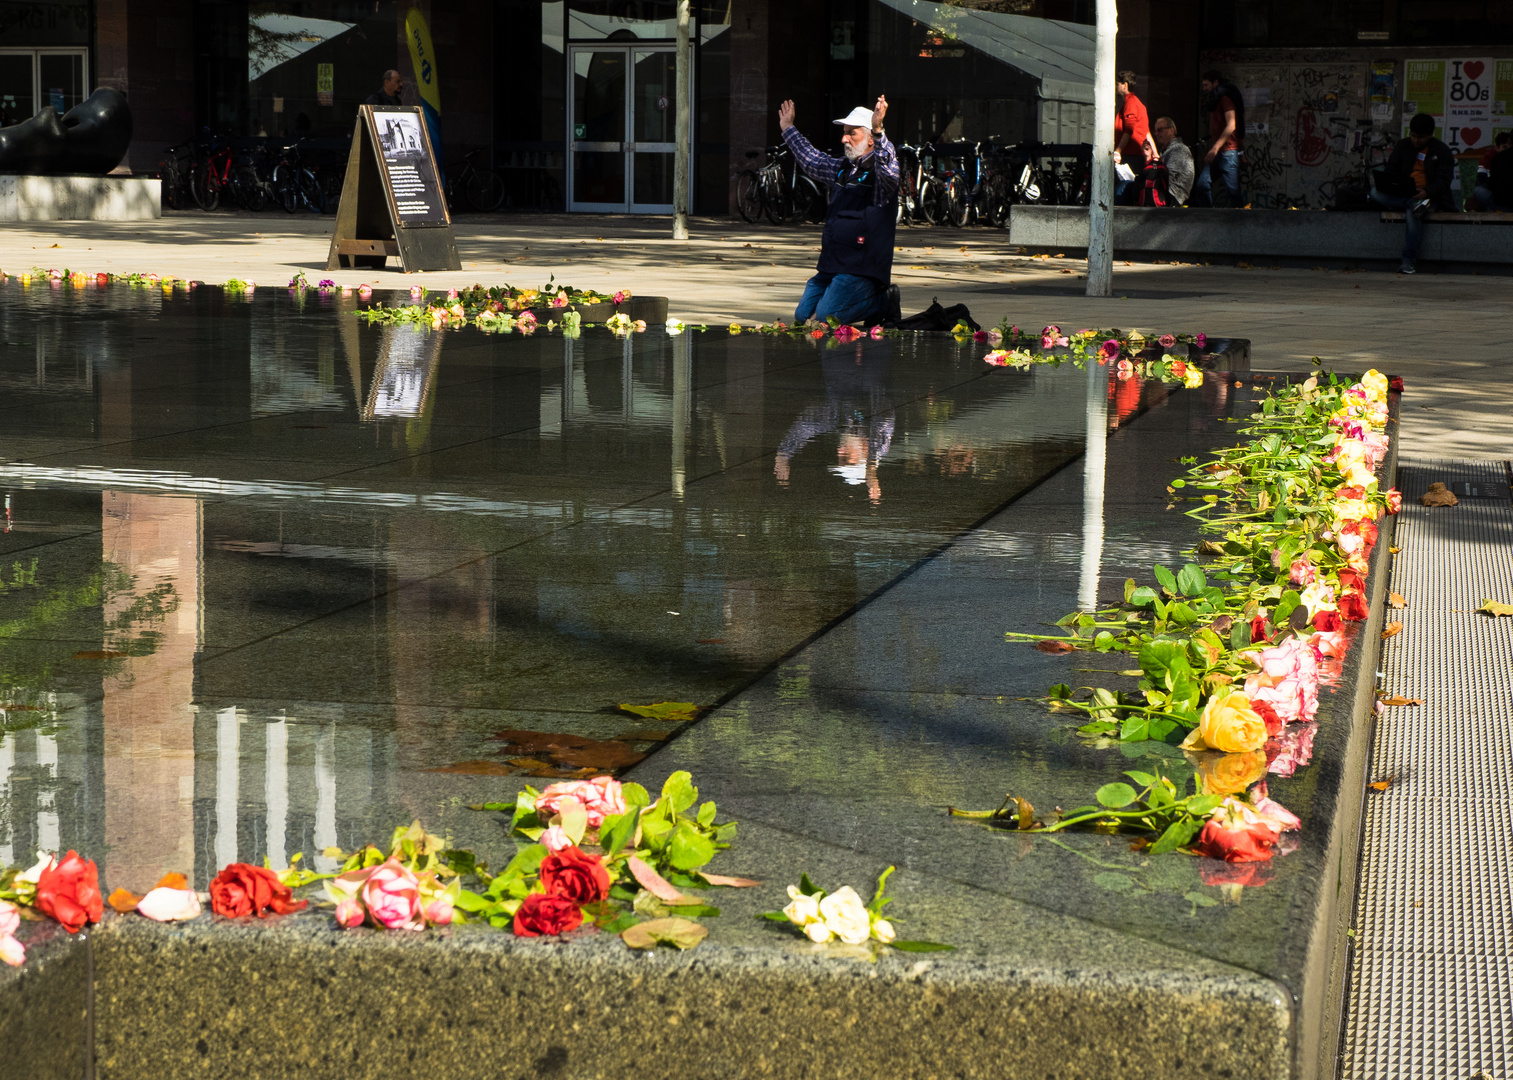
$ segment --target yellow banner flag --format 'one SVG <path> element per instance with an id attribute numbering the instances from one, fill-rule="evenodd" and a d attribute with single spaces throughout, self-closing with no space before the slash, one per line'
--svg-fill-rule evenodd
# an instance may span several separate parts
<path id="1" fill-rule="evenodd" d="M 441 109 L 436 68 L 435 53 L 427 24 L 419 8 L 411 8 L 405 19 L 406 36 L 412 60 L 417 90 L 424 104 L 439 117 Z"/>

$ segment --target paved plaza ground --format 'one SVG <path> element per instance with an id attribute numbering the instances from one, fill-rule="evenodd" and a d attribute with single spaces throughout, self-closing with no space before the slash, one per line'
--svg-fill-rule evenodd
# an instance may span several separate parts
<path id="1" fill-rule="evenodd" d="M 1406 457 L 1505 457 L 1513 430 L 1513 392 L 1506 361 L 1513 349 L 1513 277 L 1424 273 L 1414 276 L 1336 269 L 1115 263 L 1115 299 L 1090 299 L 1081 295 L 1084 260 L 1017 254 L 998 230 L 900 229 L 894 270 L 906 313 L 923 309 L 933 298 L 966 304 L 984 325 L 1006 318 L 1034 329 L 1047 323 L 1204 332 L 1251 339 L 1257 370 L 1299 370 L 1317 355 L 1342 370 L 1377 366 L 1407 380 L 1401 447 Z M 694 219 L 690 242 L 673 241 L 666 218 L 574 215 L 497 215 L 460 219 L 457 228 L 463 271 L 406 276 L 394 270 L 332 272 L 338 283 L 395 287 L 419 280 L 432 289 L 481 282 L 536 285 L 553 275 L 562 284 L 669 296 L 671 313 L 691 322 L 770 321 L 788 316 L 818 253 L 819 229 L 746 224 L 740 220 Z M 216 282 L 235 277 L 280 284 L 298 270 L 323 277 L 332 218 L 184 211 L 147 223 L 68 222 L 7 226 L 0 234 L 0 270 L 42 265 L 117 272 L 155 272 Z"/>

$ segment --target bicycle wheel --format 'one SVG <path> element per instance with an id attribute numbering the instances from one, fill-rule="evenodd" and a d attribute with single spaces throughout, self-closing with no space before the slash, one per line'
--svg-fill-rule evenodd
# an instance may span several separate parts
<path id="1" fill-rule="evenodd" d="M 195 167 L 191 180 L 191 194 L 198 207 L 207 212 L 215 210 L 219 204 L 220 194 L 220 185 L 208 163 L 201 163 Z"/>
<path id="2" fill-rule="evenodd" d="M 824 194 L 808 176 L 801 176 L 795 184 L 792 196 L 793 213 L 796 219 L 812 223 L 823 222 L 827 208 L 827 202 Z"/>
<path id="3" fill-rule="evenodd" d="M 744 170 L 738 177 L 736 197 L 738 211 L 743 220 L 749 223 L 756 223 L 763 213 L 761 179 L 755 170 Z"/>
<path id="4" fill-rule="evenodd" d="M 768 175 L 763 178 L 763 200 L 766 217 L 773 224 L 784 224 L 791 220 L 794 213 L 792 192 L 780 178 Z"/>
<path id="5" fill-rule="evenodd" d="M 984 218 L 992 227 L 1003 227 L 1008 224 L 1009 214 L 1009 207 L 1007 185 L 1002 175 L 995 173 L 985 181 L 983 196 L 984 201 L 983 210 Z"/>
<path id="6" fill-rule="evenodd" d="M 475 169 L 467 176 L 464 186 L 464 196 L 469 205 L 477 212 L 490 212 L 496 210 L 504 202 L 505 190 L 503 179 L 495 172 L 487 169 Z"/>
<path id="7" fill-rule="evenodd" d="M 254 167 L 250 165 L 244 165 L 239 168 L 233 177 L 233 193 L 238 204 L 249 211 L 258 212 L 265 208 L 268 194 Z"/>
<path id="8" fill-rule="evenodd" d="M 970 210 L 970 197 L 965 185 L 959 177 L 950 177 L 945 186 L 945 218 L 954 227 L 960 228 L 966 225 Z"/>
<path id="9" fill-rule="evenodd" d="M 311 211 L 318 214 L 323 212 L 324 206 L 324 199 L 321 187 L 313 173 L 308 169 L 300 169 L 297 175 L 296 181 L 300 201 Z"/>
<path id="10" fill-rule="evenodd" d="M 180 174 L 178 168 L 169 161 L 165 160 L 159 163 L 158 172 L 162 205 L 166 208 L 173 209 L 179 209 L 181 205 L 182 195 Z"/>
<path id="11" fill-rule="evenodd" d="M 287 164 L 280 164 L 275 170 L 272 182 L 273 200 L 288 213 L 293 214 L 299 209 L 300 201 L 298 189 L 293 177 L 293 170 Z"/>
<path id="12" fill-rule="evenodd" d="M 943 182 L 933 177 L 927 177 L 922 181 L 918 197 L 918 210 L 920 218 L 928 225 L 937 225 L 943 221 L 945 208 L 943 203 L 944 187 Z"/>

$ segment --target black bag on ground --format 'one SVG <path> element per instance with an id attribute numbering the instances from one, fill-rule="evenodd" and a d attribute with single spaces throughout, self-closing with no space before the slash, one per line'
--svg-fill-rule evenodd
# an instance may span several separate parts
<path id="1" fill-rule="evenodd" d="M 1138 198 L 1137 205 L 1151 207 L 1171 207 L 1172 201 L 1169 190 L 1169 173 L 1165 164 L 1157 161 L 1146 166 L 1142 175 L 1143 182 L 1138 190 Z"/>
<path id="2" fill-rule="evenodd" d="M 923 331 L 950 332 L 961 322 L 965 322 L 974 333 L 980 330 L 980 325 L 973 319 L 967 306 L 963 304 L 956 304 L 944 309 L 939 303 L 937 298 L 932 298 L 932 304 L 924 312 L 904 318 L 897 324 L 896 329 L 907 331 Z"/>

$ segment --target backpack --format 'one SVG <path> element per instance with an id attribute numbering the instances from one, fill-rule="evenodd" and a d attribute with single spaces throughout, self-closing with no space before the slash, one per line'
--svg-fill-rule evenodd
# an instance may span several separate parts
<path id="1" fill-rule="evenodd" d="M 968 307 L 963 304 L 956 304 L 944 309 L 939 303 L 937 298 L 932 298 L 932 304 L 924 312 L 901 319 L 895 328 L 906 331 L 922 331 L 951 332 L 959 322 L 965 322 L 974 333 L 980 329 L 980 325 L 972 319 Z"/>
<path id="2" fill-rule="evenodd" d="M 1137 206 L 1169 207 L 1174 204 L 1169 191 L 1169 174 L 1165 163 L 1157 161 L 1146 166 L 1142 175 L 1143 182 L 1137 194 Z"/>

